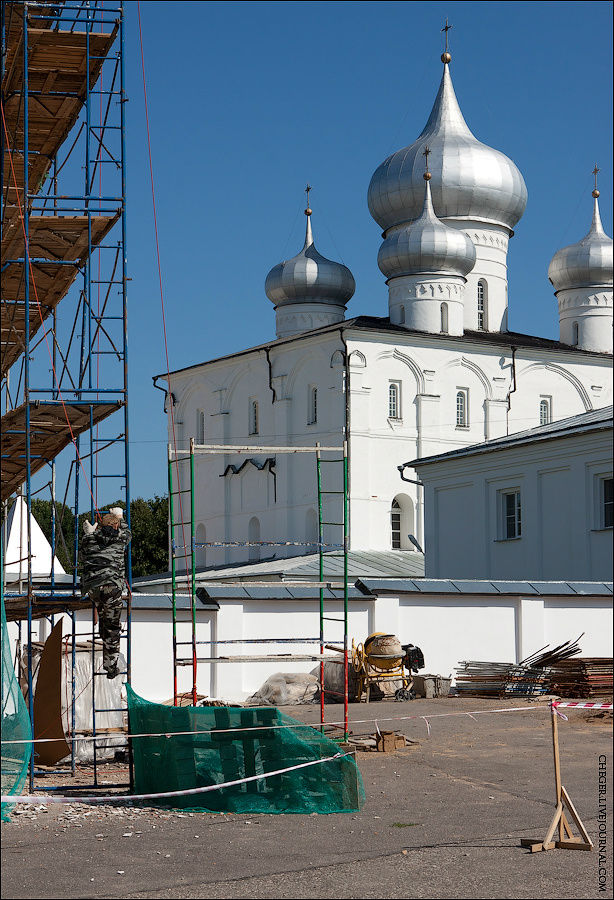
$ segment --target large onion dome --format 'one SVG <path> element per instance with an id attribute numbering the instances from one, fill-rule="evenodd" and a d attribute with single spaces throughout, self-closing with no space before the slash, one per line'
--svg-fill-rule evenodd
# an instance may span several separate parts
<path id="1" fill-rule="evenodd" d="M 428 172 L 425 176 L 425 189 L 422 212 L 420 216 L 407 227 L 397 229 L 387 235 L 378 252 L 378 265 L 383 274 L 388 278 L 418 274 L 466 276 L 473 268 L 476 260 L 476 252 L 472 241 L 466 233 L 448 226 L 435 215 L 432 202 L 430 176 Z"/>
<path id="2" fill-rule="evenodd" d="M 426 126 L 415 142 L 391 155 L 376 170 L 369 185 L 368 202 L 371 214 L 385 232 L 392 227 L 419 217 L 423 203 L 421 151 L 426 143 L 431 148 L 432 196 L 438 218 L 476 221 L 504 226 L 511 231 L 523 214 L 527 200 L 527 191 L 523 177 L 516 165 L 500 151 L 490 148 L 476 139 L 466 124 L 456 98 L 449 70 L 449 54 L 444 54 L 444 69 L 439 91 Z"/>
<path id="3" fill-rule="evenodd" d="M 596 189 L 593 193 L 594 199 L 594 207 L 592 223 L 589 232 L 581 241 L 558 250 L 549 265 L 548 277 L 556 292 L 569 289 L 613 287 L 613 241 L 604 231 L 601 221 L 598 200 L 599 193 Z"/>
<path id="4" fill-rule="evenodd" d="M 355 292 L 355 280 L 350 270 L 343 264 L 327 259 L 316 250 L 313 238 L 311 224 L 311 211 L 309 207 L 305 212 L 307 216 L 305 243 L 301 251 L 296 256 L 273 267 L 267 275 L 265 283 L 265 291 L 269 299 L 279 308 L 301 303 L 320 303 L 344 308 Z"/>

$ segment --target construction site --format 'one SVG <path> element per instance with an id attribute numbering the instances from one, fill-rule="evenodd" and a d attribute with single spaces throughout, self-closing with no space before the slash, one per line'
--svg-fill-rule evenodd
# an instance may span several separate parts
<path id="1" fill-rule="evenodd" d="M 425 577 L 424 482 L 393 471 L 417 493 L 415 508 L 405 493 L 385 508 L 392 530 L 391 551 L 368 552 L 357 543 L 360 440 L 351 431 L 353 401 L 363 390 L 359 350 L 325 348 L 329 393 L 306 382 L 307 431 L 265 430 L 255 386 L 233 403 L 249 411 L 248 437 L 240 441 L 225 420 L 216 432 L 181 399 L 190 375 L 157 360 L 167 426 L 166 471 L 168 570 L 134 578 L 131 470 L 144 465 L 145 451 L 131 440 L 128 335 L 129 293 L 139 289 L 129 270 L 130 181 L 127 177 L 128 61 L 141 60 L 156 249 L 150 257 L 160 276 L 161 332 L 166 330 L 140 4 L 90 0 L 38 2 L 2 2 L 1 266 L 2 736 L 2 897 L 568 897 L 592 897 L 612 888 L 611 799 L 605 789 L 611 763 L 612 682 L 610 582 L 595 578 Z M 271 361 L 271 346 L 257 347 L 264 385 L 274 416 L 291 422 L 287 375 Z M 340 411 L 339 424 L 311 432 L 327 402 Z M 396 421 L 402 393 L 386 384 L 389 419 Z M 49 522 L 36 521 L 41 499 L 48 502 Z M 306 253 L 312 249 L 308 184 Z M 265 506 L 272 511 L 273 531 L 266 529 Z"/>

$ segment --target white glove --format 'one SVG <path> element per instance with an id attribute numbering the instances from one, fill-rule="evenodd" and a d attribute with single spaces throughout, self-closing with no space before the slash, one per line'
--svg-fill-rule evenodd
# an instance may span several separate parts
<path id="1" fill-rule="evenodd" d="M 83 525 L 84 535 L 92 535 L 96 530 L 98 526 L 97 522 L 93 525 L 85 518 Z"/>
<path id="2" fill-rule="evenodd" d="M 123 519 L 123 509 L 119 507 L 109 508 L 109 512 L 114 515 L 121 519 Z"/>

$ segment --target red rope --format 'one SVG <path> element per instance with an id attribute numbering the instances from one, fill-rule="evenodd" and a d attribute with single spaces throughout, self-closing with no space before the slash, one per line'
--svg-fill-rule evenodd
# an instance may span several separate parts
<path id="1" fill-rule="evenodd" d="M 4 110 L 4 104 L 0 103 L 3 126 L 10 165 L 24 239 L 25 251 L 29 272 L 32 283 L 42 329 L 50 360 L 55 384 L 75 450 L 78 461 L 97 513 L 99 512 L 77 447 L 76 440 L 69 418 L 58 380 L 48 339 L 48 333 L 45 327 L 30 255 L 29 244 L 26 233 L 24 216 L 19 196 L 19 191 L 12 158 L 13 150 L 9 139 Z M 24 165 L 28 166 L 28 161 L 24 160 Z"/>
<path id="2" fill-rule="evenodd" d="M 177 456 L 177 444 L 172 392 L 171 387 L 170 367 L 165 312 L 163 282 L 162 278 L 157 219 L 149 121 L 144 56 L 140 6 L 140 0 L 137 0 L 137 12 L 142 70 L 147 139 L 154 226 L 158 274 L 166 365 L 167 373 L 169 405 L 177 481 L 179 502 L 180 519 L 188 588 L 191 592 L 191 575 L 188 571 L 187 560 L 188 556 L 183 509 L 179 463 Z M 196 706 L 196 674 L 197 664 L 195 645 L 193 651 L 193 701 Z M 169 504 L 174 501 L 169 495 Z"/>

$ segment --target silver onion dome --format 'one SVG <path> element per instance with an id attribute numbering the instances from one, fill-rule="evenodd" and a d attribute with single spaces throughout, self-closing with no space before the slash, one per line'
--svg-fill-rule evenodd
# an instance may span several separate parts
<path id="1" fill-rule="evenodd" d="M 558 250 L 549 265 L 548 277 L 557 292 L 561 290 L 591 287 L 611 287 L 613 282 L 613 241 L 604 231 L 601 220 L 598 202 L 598 190 L 593 192 L 594 200 L 594 207 L 592 223 L 589 232 L 581 241 Z"/>
<path id="2" fill-rule="evenodd" d="M 421 216 L 407 227 L 397 229 L 387 235 L 378 252 L 378 266 L 387 279 L 404 275 L 422 274 L 466 276 L 473 268 L 476 260 L 476 252 L 472 241 L 466 233 L 448 226 L 437 218 L 434 211 L 431 194 L 430 180 L 425 175 L 425 191 Z"/>
<path id="3" fill-rule="evenodd" d="M 273 267 L 267 275 L 265 283 L 265 291 L 269 299 L 278 307 L 307 302 L 344 307 L 354 294 L 355 288 L 355 281 L 351 272 L 345 265 L 327 259 L 316 250 L 313 238 L 310 219 L 311 209 L 305 211 L 307 218 L 305 244 L 296 256 Z"/>
<path id="4" fill-rule="evenodd" d="M 526 207 L 527 191 L 523 177 L 516 165 L 502 153 L 478 141 L 467 126 L 456 98 L 449 70 L 449 54 L 445 60 L 441 84 L 427 124 L 415 142 L 391 155 L 375 171 L 368 190 L 369 210 L 384 232 L 391 227 L 418 218 L 423 204 L 421 151 L 426 142 L 431 149 L 432 193 L 434 206 L 439 218 L 467 219 L 502 225 L 511 230 L 520 219 Z"/>

